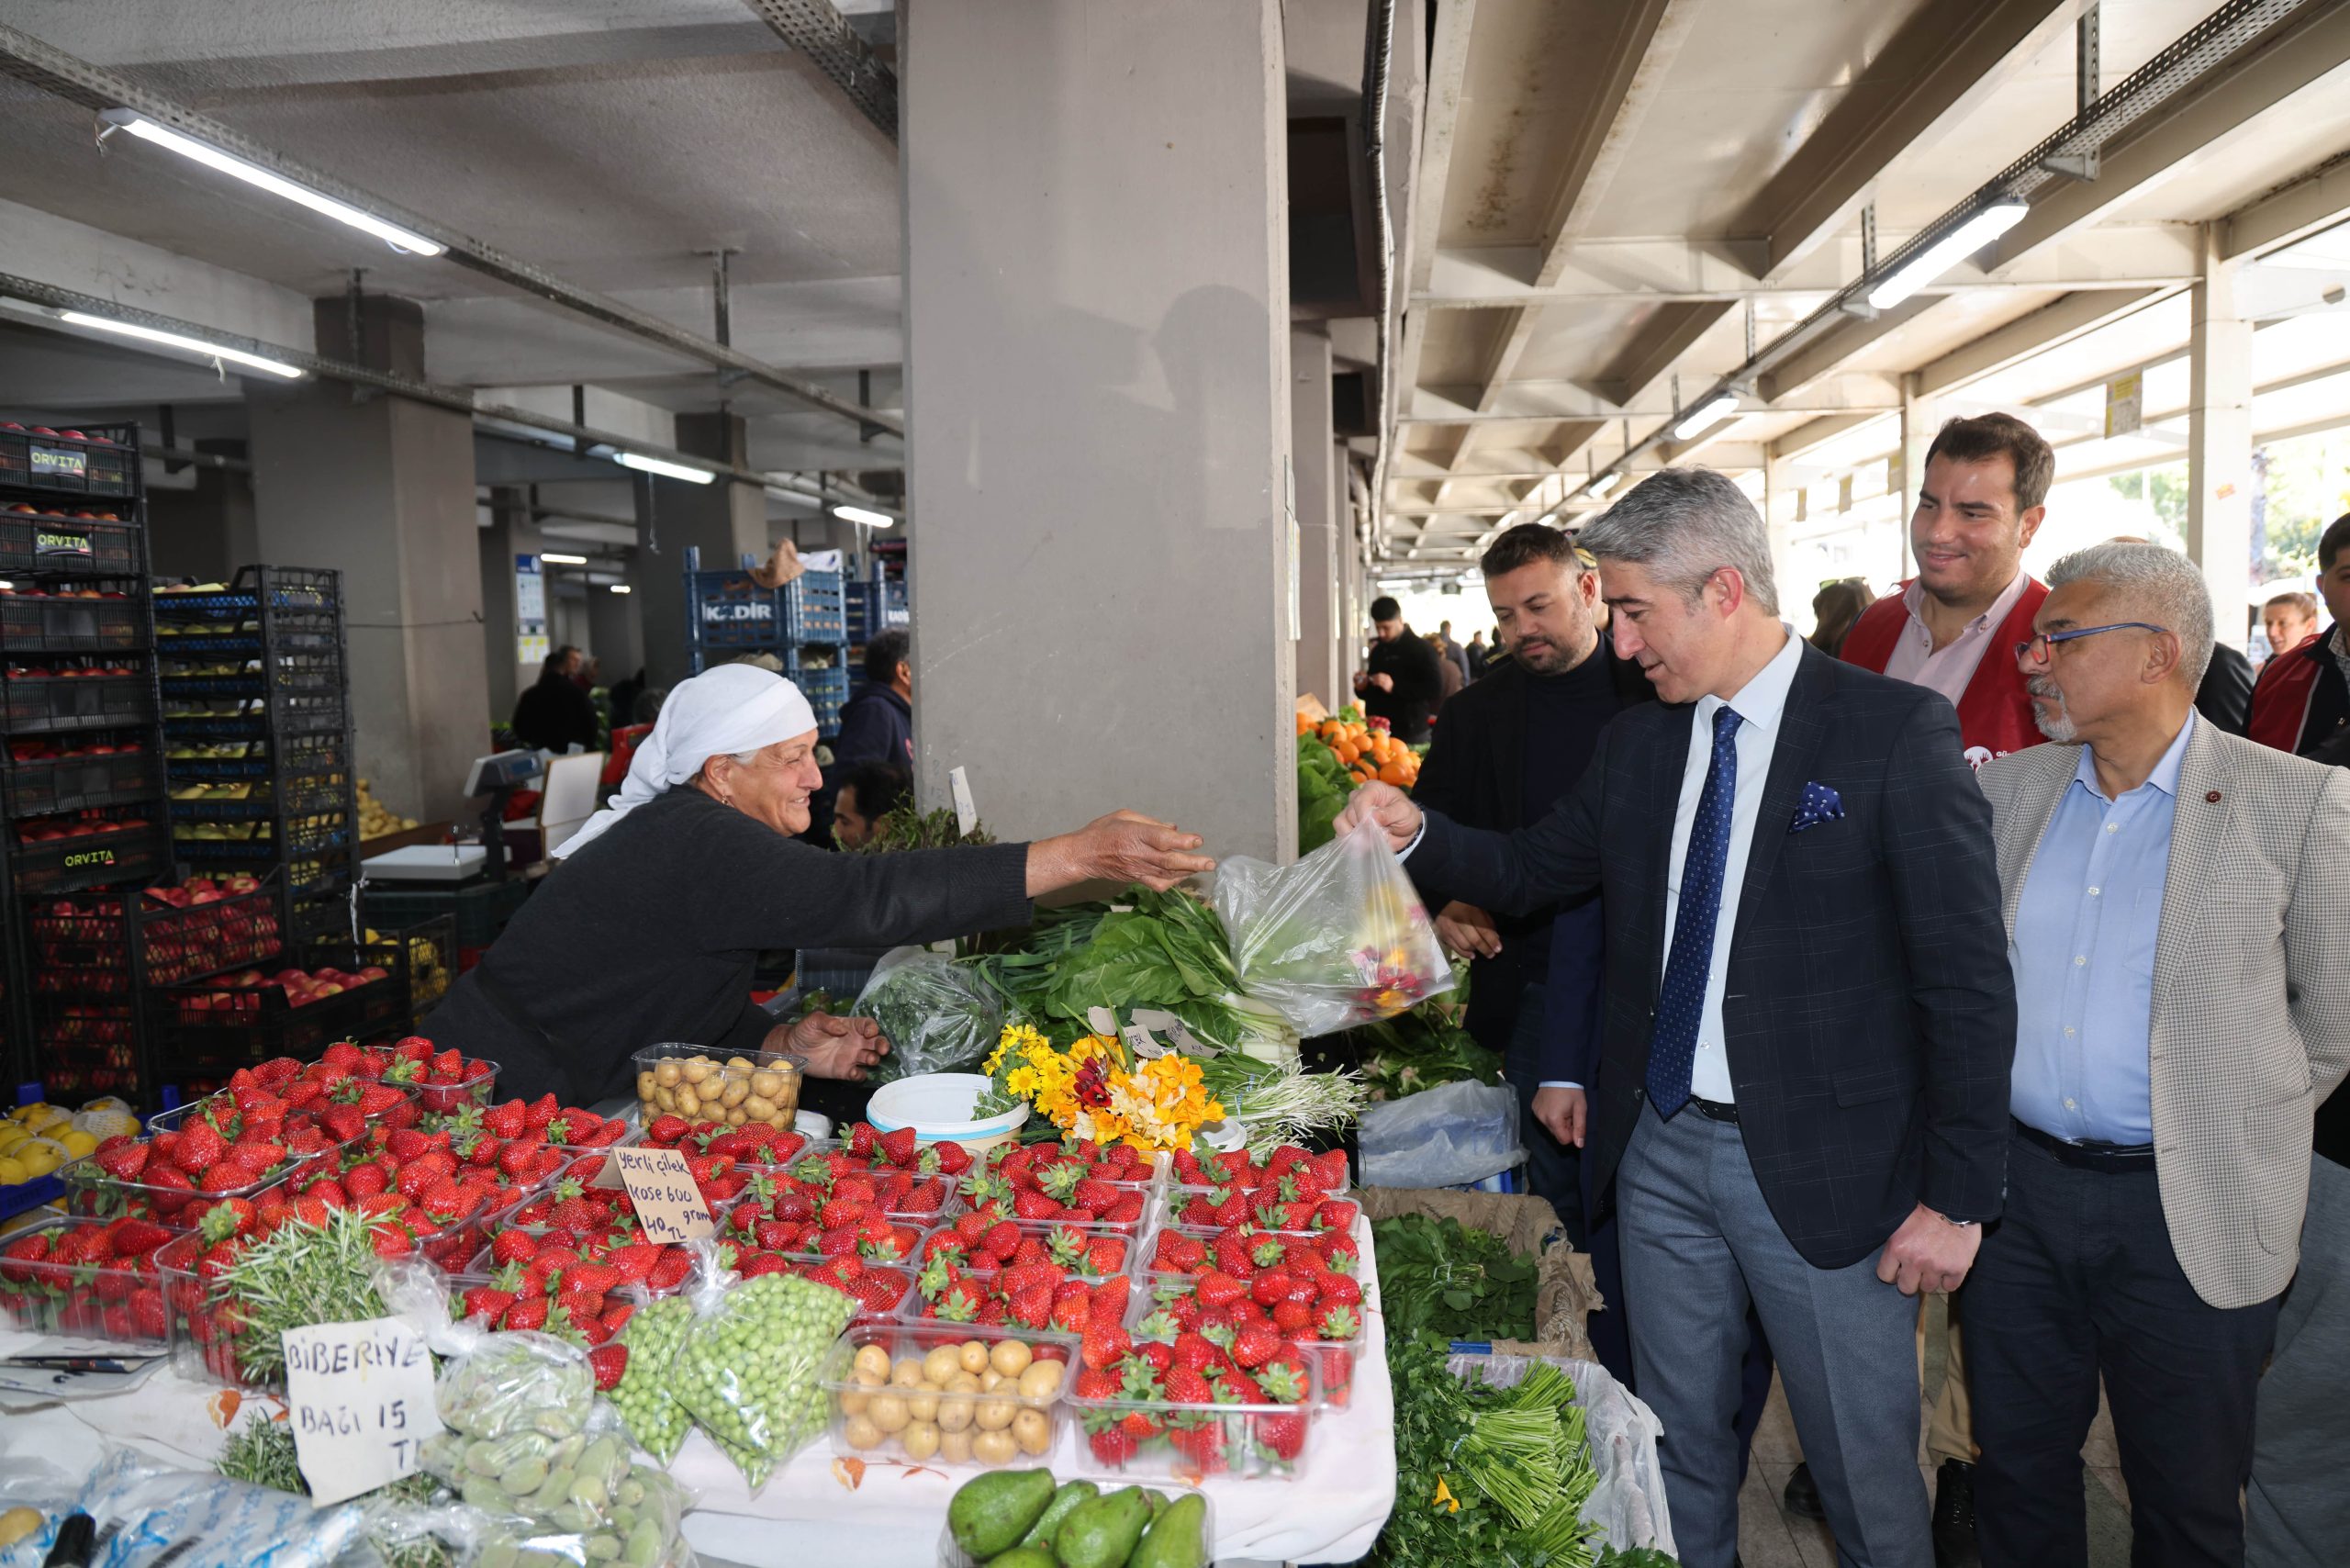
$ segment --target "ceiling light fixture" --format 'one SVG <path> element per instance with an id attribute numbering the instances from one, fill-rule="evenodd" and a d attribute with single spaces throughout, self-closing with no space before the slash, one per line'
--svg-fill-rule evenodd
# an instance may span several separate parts
<path id="1" fill-rule="evenodd" d="M 191 353 L 207 359 L 227 361 L 291 379 L 300 378 L 307 373 L 289 364 L 191 337 L 78 311 L 62 311 L 57 319 L 68 324 L 106 331 Z"/>
<path id="2" fill-rule="evenodd" d="M 588 564 L 588 557 L 584 555 L 560 553 L 542 552 L 541 556 L 542 563 L 557 565 L 584 566 Z"/>
<path id="3" fill-rule="evenodd" d="M 1684 442 L 1700 432 L 1737 412 L 1738 398 L 1733 392 L 1723 390 L 1705 399 L 1675 423 L 1673 429 L 1673 438 L 1678 442 Z"/>
<path id="4" fill-rule="evenodd" d="M 2031 209 L 2026 202 L 2011 197 L 1994 201 L 1976 211 L 1945 238 L 1919 252 L 1868 292 L 1867 303 L 1878 311 L 1891 308 L 1906 300 L 1969 255 L 2011 230 Z"/>
<path id="5" fill-rule="evenodd" d="M 615 450 L 611 454 L 611 460 L 620 465 L 638 471 L 700 485 L 711 484 L 718 476 L 715 472 L 621 450 Z"/>
<path id="6" fill-rule="evenodd" d="M 1586 493 L 1595 499 L 1604 500 L 1621 484 L 1624 476 L 1621 472 L 1611 469 L 1592 479 L 1586 487 Z"/>
<path id="7" fill-rule="evenodd" d="M 852 505 L 838 505 L 833 508 L 834 515 L 847 521 L 878 528 L 894 527 L 896 520 L 888 514 Z"/>
<path id="8" fill-rule="evenodd" d="M 613 594 L 621 595 L 630 594 L 632 590 L 631 585 L 624 583 L 615 583 L 609 586 L 609 591 Z"/>
<path id="9" fill-rule="evenodd" d="M 128 108 L 104 110 L 99 118 L 139 138 L 383 240 L 396 249 L 429 256 L 441 255 L 446 248 L 441 243 L 291 180 L 253 162 L 205 143 Z"/>

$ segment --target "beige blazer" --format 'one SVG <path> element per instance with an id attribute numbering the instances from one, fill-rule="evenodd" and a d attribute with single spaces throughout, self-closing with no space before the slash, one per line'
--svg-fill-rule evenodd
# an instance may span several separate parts
<path id="1" fill-rule="evenodd" d="M 2295 1273 L 2308 1187 L 2314 1110 L 2350 1070 L 2350 775 L 2230 734 L 2199 718 L 2183 758 L 2153 980 L 2150 1061 L 2157 1178 L 2170 1236 L 2187 1276 L 2203 1300 L 2222 1308 L 2256 1304 L 2280 1293 Z M 1995 841 L 2011 954 L 2020 899 L 2042 836 L 2080 762 L 2080 745 L 2044 744 L 1986 763 L 1976 776 L 1993 807 Z"/>

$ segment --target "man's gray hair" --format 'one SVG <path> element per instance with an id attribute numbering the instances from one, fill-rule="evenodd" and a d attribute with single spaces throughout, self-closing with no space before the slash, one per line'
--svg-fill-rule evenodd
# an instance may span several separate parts
<path id="1" fill-rule="evenodd" d="M 1774 615 L 1778 608 L 1767 529 L 1753 503 L 1729 476 L 1704 467 L 1669 467 L 1654 473 L 1580 532 L 1575 543 L 1603 562 L 1613 560 L 1643 566 L 1662 583 L 1678 590 L 1694 603 L 1714 573 L 1729 566 L 1740 572 L 1748 595 Z"/>
<path id="2" fill-rule="evenodd" d="M 2214 641 L 2214 617 L 2209 588 L 2199 567 L 2178 552 L 2147 543 L 2111 541 L 2078 550 L 2056 561 L 2046 577 L 2051 588 L 2076 582 L 2091 583 L 2106 589 L 2117 602 L 2110 612 L 2150 621 L 2173 632 L 2181 641 L 2179 672 L 2190 691 L 2199 687 L 2210 660 Z"/>

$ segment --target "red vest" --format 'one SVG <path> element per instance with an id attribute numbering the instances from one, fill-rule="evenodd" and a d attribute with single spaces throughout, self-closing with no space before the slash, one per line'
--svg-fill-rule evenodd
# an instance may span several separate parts
<path id="1" fill-rule="evenodd" d="M 1969 764 L 1977 768 L 1988 760 L 2042 743 L 2044 737 L 2036 726 L 2022 674 L 2013 655 L 2014 644 L 2031 637 L 2033 619 L 2050 591 L 2042 583 L 2030 579 L 2008 617 L 1996 631 L 1956 708 Z M 1840 652 L 1844 661 L 1883 674 L 1909 618 L 1903 591 L 1898 590 L 1869 606 L 1852 628 Z"/>
<path id="2" fill-rule="evenodd" d="M 2332 655 L 2325 650 L 2315 646 L 2332 629 L 2313 633 L 2293 650 L 2272 656 L 2261 671 L 2255 687 L 2246 733 L 2249 739 L 2288 753 L 2297 752 L 2323 660 Z"/>

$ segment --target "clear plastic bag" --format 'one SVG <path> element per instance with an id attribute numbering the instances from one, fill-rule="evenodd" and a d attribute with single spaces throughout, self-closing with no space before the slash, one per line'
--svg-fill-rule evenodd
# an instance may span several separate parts
<path id="1" fill-rule="evenodd" d="M 692 1303 L 680 1294 L 640 1303 L 616 1339 L 629 1353 L 621 1381 L 606 1396 L 637 1444 L 665 1467 L 674 1461 L 691 1428 L 692 1417 L 674 1396 L 672 1379 L 677 1354 L 694 1316 Z"/>
<path id="2" fill-rule="evenodd" d="M 1519 1163 L 1526 1157 L 1518 1134 L 1519 1109 L 1516 1090 L 1506 1084 L 1494 1087 L 1461 1080 L 1397 1100 L 1365 1105 L 1360 1117 L 1359 1138 L 1364 1185 L 1398 1188 L 1450 1187 L 1479 1182 Z"/>
<path id="3" fill-rule="evenodd" d="M 1453 986 L 1453 975 L 1425 907 L 1376 823 L 1366 823 L 1284 868 L 1237 857 L 1225 861 L 1216 876 L 1214 902 L 1229 941 L 1243 992 L 1280 1012 L 1306 1038 L 1328 1035 L 1396 1014 Z"/>
<path id="4" fill-rule="evenodd" d="M 90 1568 L 152 1568 L 168 1562 L 174 1568 L 325 1568 L 362 1542 L 367 1511 L 356 1504 L 316 1510 L 306 1496 L 165 1465 L 128 1449 L 112 1449 L 81 1485 L 73 1505 L 92 1518 L 98 1529 Z"/>
<path id="5" fill-rule="evenodd" d="M 853 1015 L 875 1020 L 890 1044 L 890 1051 L 868 1076 L 876 1083 L 928 1073 L 968 1070 L 983 1061 L 997 1045 L 1004 1023 L 1002 1002 L 975 971 L 959 967 L 943 955 L 911 947 L 891 950 L 876 968 L 851 1010 Z"/>
<path id="6" fill-rule="evenodd" d="M 672 1368 L 676 1398 L 737 1466 L 755 1494 L 776 1468 L 828 1427 L 831 1403 L 819 1380 L 831 1347 L 856 1310 L 850 1296 L 797 1275 L 772 1272 L 745 1282 L 718 1265 L 712 1242 L 692 1243 L 702 1262 L 702 1278 L 695 1292 L 696 1318 L 688 1329 Z"/>

